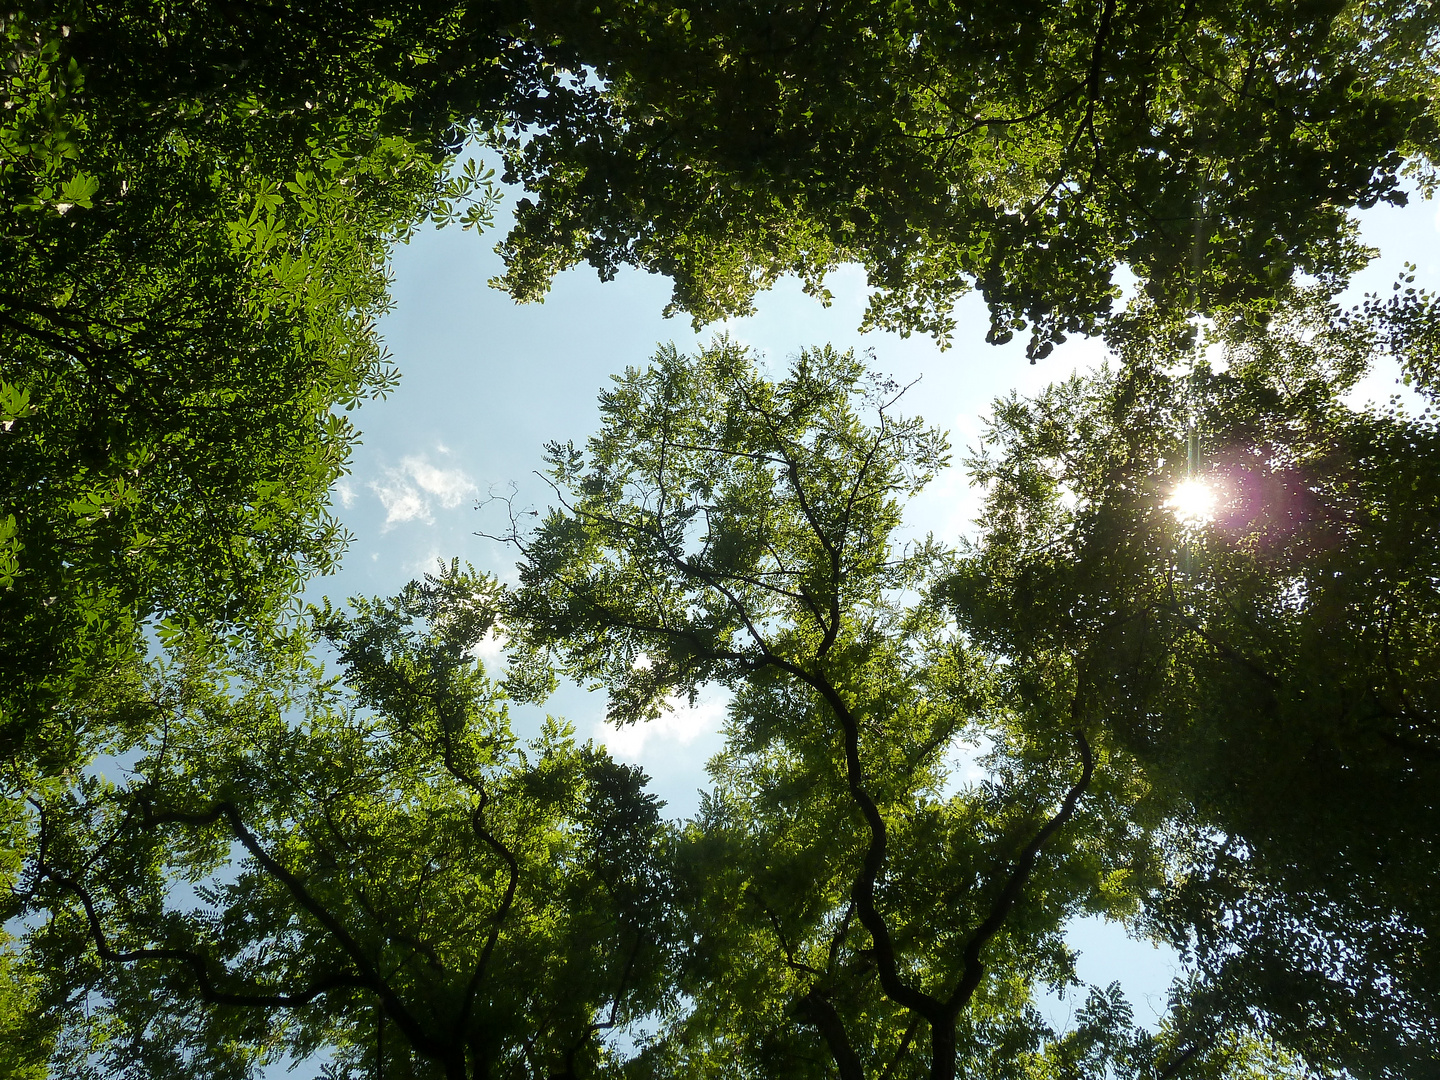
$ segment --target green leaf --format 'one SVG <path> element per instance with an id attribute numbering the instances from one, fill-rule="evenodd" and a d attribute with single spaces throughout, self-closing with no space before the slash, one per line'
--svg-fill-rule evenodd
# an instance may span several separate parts
<path id="1" fill-rule="evenodd" d="M 84 208 L 91 208 L 93 196 L 98 192 L 100 184 L 97 178 L 85 172 L 79 172 L 65 182 L 57 199 L 57 203 L 74 205 Z"/>

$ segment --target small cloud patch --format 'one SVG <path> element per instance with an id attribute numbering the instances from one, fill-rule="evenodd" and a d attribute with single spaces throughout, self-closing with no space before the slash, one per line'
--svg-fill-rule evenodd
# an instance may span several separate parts
<path id="1" fill-rule="evenodd" d="M 969 732 L 952 741 L 945 758 L 946 777 L 941 786 L 939 794 L 942 799 L 949 799 L 965 788 L 980 784 L 992 775 L 985 765 L 985 759 L 994 749 L 993 739 L 981 732 Z"/>
<path id="2" fill-rule="evenodd" d="M 480 660 L 485 669 L 491 672 L 505 669 L 505 650 L 508 644 L 508 638 L 501 627 L 496 623 L 482 639 L 471 648 L 471 654 Z"/>
<path id="3" fill-rule="evenodd" d="M 688 746 L 704 736 L 718 733 L 723 726 L 729 697 L 699 702 L 692 708 L 685 698 L 673 696 L 666 699 L 667 710 L 656 720 L 618 727 L 603 721 L 596 726 L 595 736 L 615 757 L 633 762 L 641 761 L 657 751 L 662 752 Z"/>
<path id="4" fill-rule="evenodd" d="M 399 523 L 413 521 L 433 524 L 436 509 L 454 509 L 478 494 L 477 486 L 463 470 L 442 468 L 430 462 L 425 455 L 403 457 L 398 467 L 387 469 L 382 479 L 370 482 L 369 487 L 380 500 L 386 512 L 384 527 L 388 529 Z"/>

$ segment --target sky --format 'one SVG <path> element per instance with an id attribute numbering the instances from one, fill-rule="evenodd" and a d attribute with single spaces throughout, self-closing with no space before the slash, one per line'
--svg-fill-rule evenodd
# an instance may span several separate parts
<path id="1" fill-rule="evenodd" d="M 835 298 L 827 309 L 788 279 L 758 299 L 756 315 L 693 332 L 687 318 L 663 319 L 669 281 L 627 269 L 605 284 L 587 267 L 561 274 L 544 304 L 518 305 L 486 283 L 502 269 L 491 248 L 503 233 L 502 228 L 479 235 L 454 229 L 422 231 L 393 254 L 393 308 L 380 327 L 403 379 L 389 399 L 364 404 L 354 416 L 363 433 L 348 475 L 336 488 L 335 511 L 355 537 L 338 574 L 313 584 L 313 596 L 389 595 L 452 556 L 514 581 L 514 552 L 476 534 L 504 529 L 503 510 L 489 497 L 514 491 L 517 506 L 545 509 L 548 491 L 537 475 L 547 440 L 583 442 L 598 426 L 597 396 L 614 373 L 645 364 L 661 342 L 691 351 L 722 330 L 753 349 L 778 372 L 801 347 L 822 344 L 873 351 L 873 366 L 903 384 L 915 381 L 903 409 L 949 430 L 957 463 L 975 442 L 991 400 L 1014 390 L 1026 395 L 1106 359 L 1102 342 L 1073 338 L 1033 367 L 1024 357 L 1022 338 L 999 348 L 982 342 L 988 322 L 981 299 L 972 293 L 958 305 L 954 346 L 943 352 L 928 338 L 857 332 L 867 298 L 863 271 L 841 268 L 827 282 Z M 616 757 L 644 766 L 671 816 L 684 817 L 696 808 L 706 760 L 719 749 L 725 699 L 714 693 L 653 723 L 615 731 L 603 725 L 604 697 L 566 686 L 545 707 L 573 723 L 579 736 L 605 742 Z M 1440 213 L 1417 197 L 1403 210 L 1382 206 L 1361 214 L 1362 237 L 1381 254 L 1353 283 L 1351 297 L 1388 288 L 1407 261 L 1416 265 L 1416 284 L 1440 290 Z M 1122 929 L 1094 918 L 1073 926 L 1069 941 L 1081 951 L 1081 978 L 1104 985 L 1120 979 L 1143 1022 L 1160 1013 L 1175 963 L 1173 953 L 1126 938 Z M 979 501 L 956 464 L 909 506 L 907 529 L 951 542 L 969 530 Z M 1352 396 L 1352 403 L 1384 402 L 1396 388 L 1394 371 L 1376 371 Z M 1073 1004 L 1050 1001 L 1044 1005 L 1061 1023 Z M 493 641 L 483 651 L 491 663 L 500 656 Z M 535 723 L 538 713 L 519 716 L 523 726 Z"/>

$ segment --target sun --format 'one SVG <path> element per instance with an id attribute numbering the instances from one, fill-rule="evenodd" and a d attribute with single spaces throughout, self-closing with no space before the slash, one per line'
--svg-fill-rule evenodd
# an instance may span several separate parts
<path id="1" fill-rule="evenodd" d="M 1192 478 L 1183 481 L 1175 487 L 1165 504 L 1183 524 L 1194 526 L 1199 526 L 1208 522 L 1213 518 L 1217 500 L 1216 491 L 1203 480 Z"/>

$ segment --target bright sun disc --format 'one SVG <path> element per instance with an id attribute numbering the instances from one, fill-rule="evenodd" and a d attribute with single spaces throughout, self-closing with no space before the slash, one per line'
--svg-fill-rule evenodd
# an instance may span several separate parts
<path id="1" fill-rule="evenodd" d="M 1170 498 L 1165 505 L 1172 510 L 1176 517 L 1186 524 L 1198 526 L 1207 522 L 1213 517 L 1216 501 L 1216 494 L 1209 484 L 1199 479 L 1187 479 L 1179 484 L 1173 491 Z"/>

